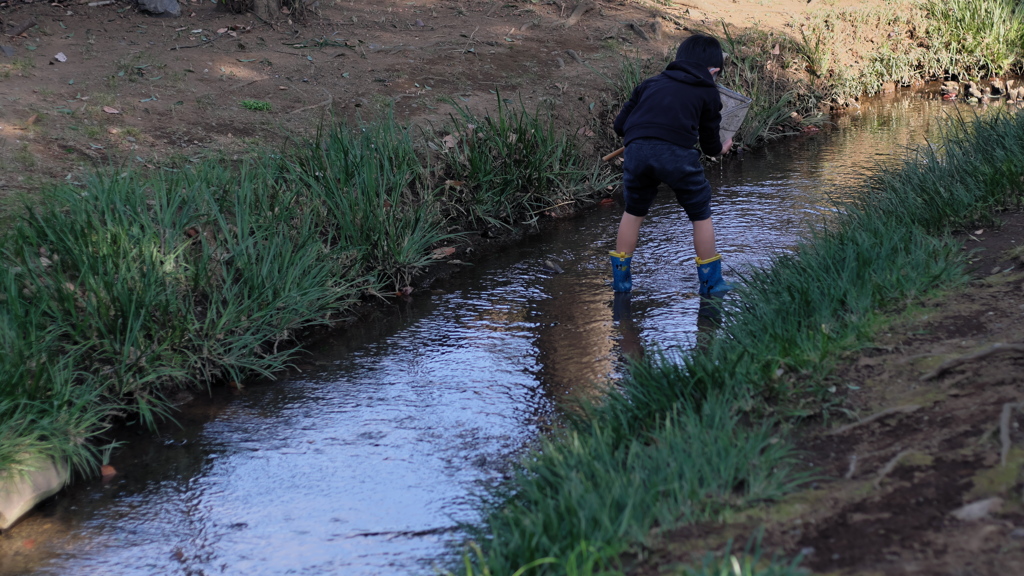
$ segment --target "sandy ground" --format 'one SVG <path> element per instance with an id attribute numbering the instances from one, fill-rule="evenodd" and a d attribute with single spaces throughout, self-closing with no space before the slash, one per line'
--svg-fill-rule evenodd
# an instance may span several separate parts
<path id="1" fill-rule="evenodd" d="M 188 0 L 180 18 L 153 17 L 122 1 L 95 7 L 83 2 L 50 2 L 0 1 L 3 29 L 10 31 L 32 20 L 39 24 L 21 35 L 0 37 L 0 141 L 0 196 L 37 189 L 42 182 L 58 179 L 76 180 L 95 166 L 126 163 L 153 166 L 176 160 L 198 159 L 213 152 L 239 153 L 260 145 L 281 146 L 291 138 L 314 133 L 318 122 L 328 114 L 347 119 L 370 118 L 393 104 L 398 119 L 440 128 L 451 109 L 447 100 L 478 110 L 496 107 L 498 96 L 553 110 L 571 127 L 602 147 L 613 145 L 609 124 L 617 109 L 612 86 L 623 53 L 662 57 L 692 30 L 720 29 L 722 20 L 734 27 L 758 26 L 766 30 L 785 30 L 811 8 L 804 0 L 748 0 L 729 2 L 589 1 L 585 2 L 469 0 L 320 0 L 313 9 L 264 22 L 249 14 L 233 14 L 212 1 Z M 240 103 L 248 99 L 270 103 L 269 111 L 247 110 Z"/>
<path id="2" fill-rule="evenodd" d="M 693 29 L 752 26 L 789 33 L 819 3 L 802 0 L 690 0 L 686 3 L 625 1 L 379 0 L 323 0 L 303 14 L 281 14 L 271 22 L 229 13 L 212 2 L 190 1 L 179 18 L 159 18 L 139 13 L 132 4 L 32 3 L 0 2 L 4 31 L 33 19 L 39 24 L 20 37 L 0 36 L 0 45 L 11 48 L 0 55 L 0 206 L 53 180 L 77 181 L 96 167 L 122 163 L 153 166 L 223 153 L 233 155 L 311 135 L 323 117 L 369 118 L 393 105 L 399 119 L 440 127 L 450 110 L 449 100 L 474 109 L 493 109 L 499 96 L 555 110 L 565 124 L 591 140 L 595 154 L 614 144 L 607 125 L 617 109 L 611 88 L 622 52 L 661 56 Z M 835 380 L 851 414 L 874 420 L 824 433 L 813 427 L 801 432 L 803 448 L 823 478 L 780 506 L 751 511 L 724 525 L 690 527 L 665 535 L 636 573 L 654 574 L 764 526 L 766 548 L 788 554 L 806 553 L 805 565 L 818 572 L 853 574 L 1024 574 L 1024 510 L 1021 506 L 1020 468 L 1024 461 L 1016 404 L 1024 400 L 1024 342 L 1024 214 L 1009 213 L 1002 228 L 972 232 L 966 243 L 976 252 L 976 279 L 967 291 L 926 303 L 871 347 L 849 357 Z M 974 520 L 952 514 L 963 505 L 989 499 L 990 510 Z M 244 99 L 270 102 L 270 111 L 243 109 Z M 16 530 L 3 536 L 8 552 L 19 545 Z M 883 2 L 828 1 L 830 8 Z M 971 357 L 998 344 L 1012 345 L 982 357 Z"/>

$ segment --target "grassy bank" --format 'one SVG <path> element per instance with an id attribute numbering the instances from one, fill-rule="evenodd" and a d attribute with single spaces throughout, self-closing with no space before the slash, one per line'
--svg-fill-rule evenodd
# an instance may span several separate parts
<path id="1" fill-rule="evenodd" d="M 976 81 L 983 92 L 988 78 L 1020 74 L 1024 68 L 1024 6 L 1015 0 L 953 0 L 941 3 L 935 0 L 891 0 L 880 6 L 856 6 L 839 8 L 825 5 L 791 21 L 784 32 L 763 29 L 757 26 L 731 27 L 719 22 L 696 25 L 692 29 L 718 37 L 729 56 L 719 81 L 753 99 L 746 120 L 734 139 L 750 147 L 821 125 L 829 112 L 857 105 L 858 98 L 930 80 Z M 640 81 L 664 68 L 668 58 L 642 58 L 638 53 L 626 51 L 618 76 L 612 82 L 612 93 L 622 103 Z"/>
<path id="2" fill-rule="evenodd" d="M 484 224 L 509 227 L 536 221 L 539 211 L 590 202 L 604 186 L 603 175 L 574 148 L 572 139 L 541 114 L 503 105 L 496 115 L 477 119 L 462 110 L 457 122 L 474 122 L 479 137 L 449 148 L 445 142 L 460 124 L 427 135 L 400 124 L 391 115 L 357 126 L 338 124 L 323 127 L 315 140 L 299 142 L 281 154 L 266 153 L 242 162 L 214 161 L 146 172 L 112 169 L 94 175 L 83 186 L 61 185 L 42 191 L 44 200 L 22 210 L 11 230 L 0 239 L 0 341 L 7 353 L 0 358 L 0 476 L 18 472 L 34 454 L 70 462 L 80 475 L 94 474 L 102 457 L 102 432 L 114 421 L 139 420 L 151 426 L 173 414 L 174 393 L 279 372 L 299 353 L 298 342 L 310 328 L 331 324 L 357 301 L 407 287 L 416 273 L 439 256 L 432 249 Z M 524 166 L 522 158 L 542 158 L 545 162 Z"/>
<path id="3" fill-rule="evenodd" d="M 811 74 L 813 84 L 825 98 L 846 105 L 862 94 L 872 95 L 885 89 L 886 85 L 907 86 L 923 80 L 951 79 L 966 81 L 1020 73 L 1024 64 L 1024 8 L 1015 0 L 953 0 L 946 2 L 931 0 L 893 0 L 880 7 L 857 6 L 841 8 L 825 7 L 813 12 L 805 21 L 794 20 L 792 27 L 797 31 L 788 50 L 798 56 L 789 61 Z M 786 51 L 788 42 L 783 42 L 782 47 Z"/>
<path id="4" fill-rule="evenodd" d="M 657 541 L 660 532 L 684 524 L 727 519 L 732 512 L 793 490 L 810 477 L 785 439 L 787 425 L 812 417 L 827 417 L 835 392 L 828 377 L 840 354 L 868 342 L 887 318 L 930 291 L 960 285 L 964 280 L 964 250 L 948 232 L 990 221 L 993 213 L 1008 205 L 1021 205 L 1024 158 L 1015 152 L 1024 144 L 1024 119 L 1005 114 L 947 124 L 939 151 L 928 146 L 908 156 L 902 164 L 863 182 L 860 198 L 831 220 L 814 228 L 794 253 L 776 256 L 770 267 L 750 274 L 723 312 L 722 327 L 704 349 L 688 353 L 661 353 L 631 366 L 626 378 L 599 404 L 588 406 L 559 434 L 545 440 L 525 458 L 516 476 L 481 500 L 483 523 L 473 535 L 483 548 L 476 565 L 459 573 L 509 574 L 541 558 L 544 562 L 527 573 L 572 574 L 619 570 L 621 563 Z M 788 573 L 791 562 L 748 563 L 738 554 L 739 574 Z"/>

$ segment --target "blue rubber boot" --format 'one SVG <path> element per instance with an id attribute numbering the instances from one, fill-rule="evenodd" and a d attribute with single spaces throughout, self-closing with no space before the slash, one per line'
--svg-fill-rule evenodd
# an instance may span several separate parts
<path id="1" fill-rule="evenodd" d="M 610 256 L 613 274 L 613 291 L 619 293 L 626 293 L 631 292 L 631 256 L 621 252 L 616 252 L 612 251 Z"/>
<path id="2" fill-rule="evenodd" d="M 696 259 L 698 271 L 699 285 L 699 294 L 703 297 L 721 297 L 733 287 L 723 279 L 721 269 L 721 254 L 716 254 L 715 256 L 706 260 L 701 260 L 698 256 Z"/>

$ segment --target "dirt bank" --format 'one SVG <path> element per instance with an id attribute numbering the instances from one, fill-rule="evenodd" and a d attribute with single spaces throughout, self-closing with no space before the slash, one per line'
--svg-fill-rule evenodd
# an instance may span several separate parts
<path id="1" fill-rule="evenodd" d="M 650 558 L 634 572 L 653 575 L 669 565 L 697 560 L 708 550 L 724 550 L 724 542 L 733 537 L 741 544 L 760 527 L 765 528 L 764 550 L 791 556 L 805 554 L 804 566 L 820 574 L 1007 574 L 1024 572 L 1024 511 L 1021 501 L 1024 432 L 1020 430 L 1024 384 L 1024 212 L 1000 214 L 1000 227 L 970 231 L 964 235 L 974 275 L 965 292 L 945 295 L 922 303 L 883 333 L 873 345 L 848 357 L 834 375 L 835 392 L 852 417 L 821 428 L 819 423 L 797 431 L 809 465 L 821 478 L 779 505 L 742 513 L 725 525 L 692 526 L 668 534 Z"/>
<path id="2" fill-rule="evenodd" d="M 497 95 L 553 110 L 570 128 L 601 149 L 614 143 L 608 124 L 617 107 L 613 94 L 623 53 L 662 57 L 693 29 L 717 28 L 722 20 L 739 29 L 757 24 L 762 30 L 786 30 L 789 23 L 815 7 L 801 0 L 737 1 L 725 7 L 638 1 L 562 2 L 498 2 L 487 0 L 356 1 L 319 2 L 301 14 L 285 14 L 266 22 L 248 14 L 231 14 L 218 3 L 190 1 L 179 18 L 152 17 L 123 1 L 97 6 L 10 0 L 0 4 L 0 17 L 8 32 L 33 21 L 38 24 L 17 37 L 3 36 L 0 57 L 0 167 L 0 197 L 35 190 L 46 181 L 79 180 L 94 167 L 115 164 L 159 166 L 220 153 L 238 154 L 264 146 L 277 147 L 294 137 L 313 133 L 319 120 L 328 114 L 343 118 L 370 117 L 392 105 L 399 119 L 440 126 L 451 110 L 446 98 L 477 110 L 495 107 Z"/>

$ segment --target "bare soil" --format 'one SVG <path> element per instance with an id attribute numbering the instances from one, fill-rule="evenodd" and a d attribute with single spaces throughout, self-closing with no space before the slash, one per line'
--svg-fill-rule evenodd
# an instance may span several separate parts
<path id="1" fill-rule="evenodd" d="M 302 13 L 280 14 L 272 22 L 229 12 L 215 2 L 189 0 L 179 18 L 152 17 L 123 1 L 96 7 L 80 2 L 30 2 L 0 1 L 3 31 L 33 19 L 39 24 L 18 37 L 0 36 L 12 55 L 0 54 L 0 205 L 55 180 L 79 181 L 97 167 L 122 164 L 152 167 L 219 154 L 237 155 L 313 135 L 323 117 L 368 118 L 393 106 L 398 119 L 439 128 L 452 109 L 447 99 L 475 110 L 493 109 L 501 96 L 555 111 L 566 127 L 589 139 L 596 155 L 615 146 L 608 123 L 617 110 L 612 87 L 623 51 L 662 56 L 692 30 L 718 26 L 717 22 L 780 31 L 818 6 L 805 0 L 691 0 L 687 2 L 486 0 L 322 0 Z M 721 548 L 729 537 L 746 538 L 759 526 L 765 527 L 765 548 L 789 555 L 803 553 L 813 571 L 847 574 L 1024 574 L 1024 510 L 1021 501 L 1024 432 L 1016 406 L 1024 400 L 1024 353 L 1012 347 L 972 359 L 996 344 L 1024 346 L 1024 213 L 1006 213 L 999 229 L 970 232 L 966 245 L 975 252 L 976 277 L 967 291 L 926 302 L 868 348 L 850 357 L 837 374 L 849 409 L 861 418 L 882 414 L 860 425 L 802 430 L 807 459 L 823 476 L 813 486 L 778 505 L 750 511 L 725 524 L 691 527 L 667 534 L 635 572 L 653 574 Z M 994 497 L 1002 499 L 986 516 L 963 521 L 951 514 L 962 505 Z M 240 104 L 247 99 L 270 103 L 269 111 L 248 110 Z M 882 4 L 884 0 L 837 0 L 829 6 Z"/>
<path id="2" fill-rule="evenodd" d="M 31 21 L 39 23 L 19 36 L 0 35 L 0 136 L 0 197 L 37 190 L 42 183 L 62 179 L 77 181 L 95 167 L 123 163 L 152 167 L 222 152 L 231 155 L 264 146 L 276 147 L 293 138 L 313 135 L 320 120 L 329 114 L 342 119 L 370 118 L 392 105 L 399 120 L 439 128 L 452 110 L 446 99 L 474 110 L 494 109 L 499 97 L 554 111 L 566 125 L 602 149 L 614 144 L 609 122 L 617 110 L 613 87 L 623 53 L 661 57 L 694 29 L 718 29 L 722 20 L 741 28 L 755 24 L 766 30 L 781 30 L 811 7 L 803 0 L 737 0 L 725 6 L 710 2 L 488 0 L 319 0 L 300 13 L 280 14 L 272 21 L 262 21 L 250 13 L 234 14 L 211 0 L 182 0 L 181 18 L 148 16 L 126 0 L 94 7 L 85 2 L 32 2 L 0 0 L 0 28 L 8 33 Z M 270 110 L 249 110 L 241 105 L 246 99 L 269 103 Z M 843 0 L 833 6 L 859 3 Z"/>

